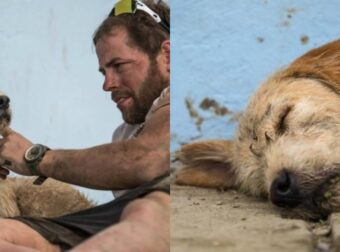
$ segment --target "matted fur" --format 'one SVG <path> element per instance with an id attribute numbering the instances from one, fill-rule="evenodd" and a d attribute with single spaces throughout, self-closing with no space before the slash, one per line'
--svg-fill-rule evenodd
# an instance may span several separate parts
<path id="1" fill-rule="evenodd" d="M 57 181 L 49 178 L 41 186 L 33 185 L 34 178 L 26 179 L 28 178 L 10 178 L 0 181 L 0 217 L 26 216 L 43 217 L 54 217 L 63 215 L 82 210 L 94 206 L 85 196 L 68 184 Z"/>
<path id="2" fill-rule="evenodd" d="M 252 98 L 247 108 L 239 121 L 239 126 L 234 139 L 229 141 L 221 140 L 198 142 L 183 146 L 181 150 L 177 152 L 177 156 L 183 164 L 176 176 L 177 184 L 210 187 L 236 188 L 248 194 L 270 198 L 270 188 L 273 182 L 283 170 L 289 170 L 296 178 L 303 200 L 299 205 L 288 210 L 288 215 L 305 218 L 317 218 L 326 216 L 332 211 L 340 211 L 340 185 L 338 177 L 340 172 L 340 48 L 340 39 L 323 46 L 310 51 L 293 62 L 287 68 L 280 70 L 263 83 Z"/>
<path id="3" fill-rule="evenodd" d="M 54 217 L 67 214 L 94 206 L 93 202 L 89 200 L 82 194 L 71 186 L 65 183 L 54 180 L 50 178 L 45 181 L 41 186 L 33 185 L 33 181 L 37 178 L 30 178 L 16 177 L 14 178 L 0 179 L 0 217 L 26 216 L 45 217 Z M 0 109 L 0 132 L 1 136 L 9 125 L 11 120 L 11 111 L 9 107 L 4 109 Z M 0 96 L 5 94 L 0 92 Z M 1 165 L 3 162 L 1 159 L 0 161 Z"/>

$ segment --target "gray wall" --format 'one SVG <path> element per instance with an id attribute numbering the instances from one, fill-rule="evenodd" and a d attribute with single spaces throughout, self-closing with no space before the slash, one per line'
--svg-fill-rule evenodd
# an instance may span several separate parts
<path id="1" fill-rule="evenodd" d="M 172 62 L 171 82 L 172 87 L 171 100 L 171 130 L 172 136 L 171 149 L 175 150 L 182 143 L 197 139 L 214 138 L 231 138 L 235 130 L 237 114 L 244 109 L 250 96 L 265 78 L 279 68 L 287 64 L 300 55 L 312 48 L 340 37 L 340 17 L 339 12 L 340 0 L 319 1 L 315 0 L 216 0 L 187 1 L 172 0 Z M 217 115 L 212 107 L 207 109 L 211 104 L 219 109 Z M 227 108 L 230 112 L 225 114 Z"/>

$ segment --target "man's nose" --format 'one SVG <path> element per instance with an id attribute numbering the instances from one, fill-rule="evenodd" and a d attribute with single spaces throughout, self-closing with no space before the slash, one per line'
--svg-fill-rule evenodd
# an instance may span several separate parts
<path id="1" fill-rule="evenodd" d="M 293 173 L 286 170 L 282 170 L 278 175 L 274 181 L 272 183 L 270 190 L 270 198 L 273 203 L 274 204 L 280 207 L 287 207 L 291 208 L 295 207 L 301 203 L 302 199 L 295 175 Z"/>
<path id="2" fill-rule="evenodd" d="M 103 85 L 103 89 L 104 91 L 111 92 L 112 90 L 113 89 L 118 87 L 119 86 L 119 82 L 117 76 L 116 76 L 113 74 L 107 74 L 105 77 L 105 79 Z"/>
<path id="3" fill-rule="evenodd" d="M 4 95 L 0 95 L 0 109 L 7 109 L 9 106 L 10 100 L 8 96 Z"/>

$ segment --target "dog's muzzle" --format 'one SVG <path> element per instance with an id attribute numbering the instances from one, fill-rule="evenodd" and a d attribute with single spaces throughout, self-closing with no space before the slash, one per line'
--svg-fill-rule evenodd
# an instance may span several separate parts
<path id="1" fill-rule="evenodd" d="M 3 116 L 9 107 L 10 101 L 9 97 L 5 95 L 0 95 L 0 116 Z"/>

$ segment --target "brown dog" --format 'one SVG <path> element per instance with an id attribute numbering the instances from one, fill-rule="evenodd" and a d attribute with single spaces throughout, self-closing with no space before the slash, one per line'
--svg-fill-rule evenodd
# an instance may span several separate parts
<path id="1" fill-rule="evenodd" d="M 53 217 L 62 215 L 88 208 L 94 205 L 86 197 L 69 185 L 65 183 L 59 182 L 49 178 L 43 185 L 39 186 L 33 185 L 34 179 L 30 179 L 19 177 L 14 178 L 8 178 L 5 180 L 0 179 L 0 217 L 11 217 L 21 215 L 40 217 Z M 7 96 L 0 92 L 0 133 L 2 134 L 9 125 L 11 120 L 11 112 L 9 104 L 9 99 Z M 1 165 L 4 161 L 0 161 Z"/>
<path id="2" fill-rule="evenodd" d="M 318 218 L 327 216 L 331 211 L 340 211 L 340 70 L 340 39 L 310 51 L 296 60 L 286 68 L 274 74 L 261 86 L 251 100 L 245 112 L 241 117 L 235 139 L 230 141 L 222 140 L 199 142 L 183 146 L 177 155 L 184 166 L 177 174 L 176 180 L 177 184 L 219 188 L 236 188 L 248 194 L 256 196 L 267 197 L 277 206 L 287 209 L 290 215 L 305 218 Z"/>

